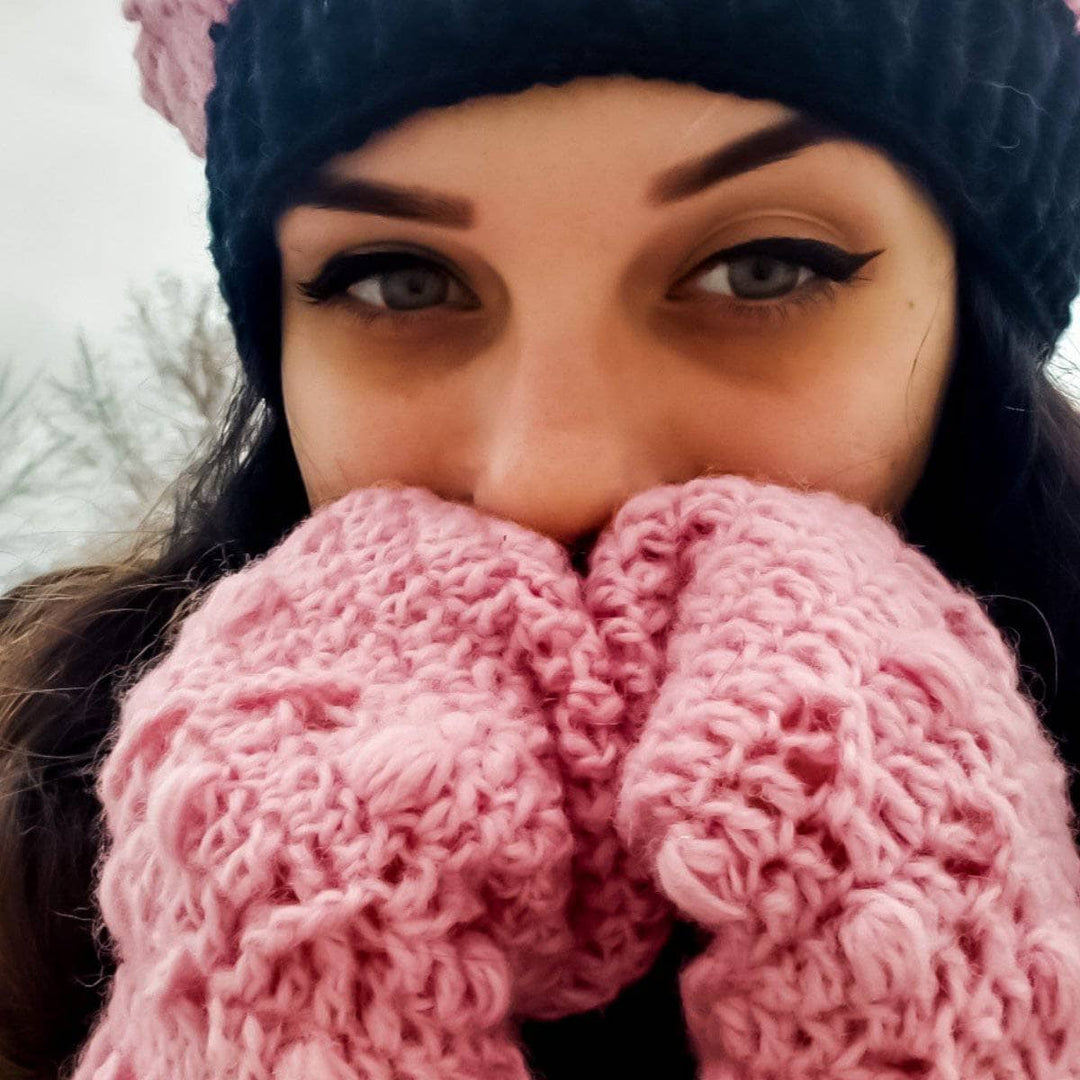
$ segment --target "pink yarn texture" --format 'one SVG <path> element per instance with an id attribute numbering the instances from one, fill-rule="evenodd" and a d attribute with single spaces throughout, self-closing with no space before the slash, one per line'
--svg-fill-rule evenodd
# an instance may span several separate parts
<path id="1" fill-rule="evenodd" d="M 208 34 L 212 23 L 227 23 L 231 0 L 123 0 L 124 19 L 138 23 L 140 28 L 135 50 L 135 58 L 141 74 L 143 100 L 179 129 L 193 153 L 204 158 L 206 154 L 206 101 L 215 83 L 213 44 Z"/>
<path id="2" fill-rule="evenodd" d="M 1077 1080 L 1080 1076 L 1080 870 L 1064 770 L 1019 684 L 1016 659 L 974 597 L 954 587 L 885 520 L 830 493 L 798 492 L 729 475 L 653 489 L 630 498 L 599 539 L 583 580 L 556 541 L 413 487 L 358 489 L 306 519 L 269 554 L 215 584 L 181 624 L 168 652 L 127 691 L 98 781 L 106 824 L 95 893 L 117 950 L 117 972 L 73 1080 L 525 1080 L 529 1074 L 515 1033 L 521 1017 L 560 1017 L 608 1002 L 652 965 L 675 917 L 697 923 L 709 943 L 681 972 L 679 991 L 703 1080 Z"/>
<path id="3" fill-rule="evenodd" d="M 141 73 L 143 99 L 179 129 L 192 152 L 199 157 L 206 157 L 205 104 L 215 82 L 213 44 L 209 36 L 210 26 L 216 22 L 226 23 L 232 0 L 123 0 L 123 17 L 140 25 L 135 55 Z M 1077 28 L 1080 32 L 1080 0 L 1063 0 L 1077 16 Z"/>

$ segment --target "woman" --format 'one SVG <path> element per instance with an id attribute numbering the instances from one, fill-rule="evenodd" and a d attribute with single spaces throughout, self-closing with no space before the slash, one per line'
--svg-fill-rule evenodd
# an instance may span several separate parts
<path id="1" fill-rule="evenodd" d="M 1080 431 L 1073 408 L 1045 375 L 1080 276 L 1077 179 L 1080 46 L 1063 0 L 804 3 L 405 3 L 129 0 L 149 98 L 207 158 L 212 246 L 245 370 L 218 445 L 180 488 L 172 533 L 143 539 L 123 564 L 58 571 L 4 598 L 4 898 L 0 1037 L 6 1076 L 52 1076 L 72 1068 L 106 1002 L 117 959 L 94 929 L 131 929 L 118 862 L 98 894 L 94 863 L 108 834 L 97 796 L 122 814 L 126 743 L 117 743 L 107 786 L 96 787 L 125 690 L 131 722 L 150 720 L 220 627 L 298 553 L 282 540 L 304 521 L 303 543 L 362 508 L 395 514 L 411 493 L 401 533 L 367 541 L 389 566 L 416 519 L 459 540 L 477 530 L 476 567 L 494 567 L 492 521 L 507 522 L 518 568 L 541 566 L 546 616 L 577 628 L 558 648 L 597 676 L 609 707 L 651 694 L 633 682 L 652 661 L 624 650 L 602 590 L 650 560 L 640 530 L 688 491 L 714 515 L 729 476 L 800 491 L 792 512 L 804 530 L 825 505 L 830 559 L 849 549 L 881 580 L 920 548 L 955 585 L 975 591 L 1016 653 L 1023 685 L 1066 763 L 1075 763 L 1077 551 L 1080 546 Z M 739 1044 L 739 1013 L 712 1045 L 708 1003 L 725 999 L 710 967 L 677 981 L 690 957 L 717 953 L 717 893 L 690 902 L 686 882 L 623 857 L 658 815 L 645 794 L 663 726 L 643 704 L 649 736 L 633 747 L 614 734 L 590 803 L 610 811 L 555 837 L 534 869 L 539 881 L 571 834 L 621 890 L 604 917 L 634 912 L 640 933 L 616 927 L 602 977 L 590 978 L 571 959 L 596 943 L 551 935 L 572 947 L 507 974 L 516 1004 L 488 1005 L 500 1036 L 469 1061 L 443 1027 L 424 1035 L 459 1056 L 393 1056 L 400 1015 L 371 1019 L 361 988 L 354 1006 L 378 1052 L 346 1074 L 327 1048 L 244 1047 L 272 1075 L 521 1075 L 680 1075 L 735 1076 L 756 1061 L 760 1076 L 1011 1075 L 1003 1062 L 1023 1060 L 1029 1075 L 1071 1077 L 1080 1067 L 1062 1034 L 1057 1058 L 1022 1053 L 1069 1014 L 1068 992 L 1054 1010 L 1025 982 L 1032 1027 L 1017 1035 L 997 982 L 982 1037 L 1001 1057 L 982 1062 L 916 1044 L 884 1053 L 874 1039 L 901 1014 L 885 988 L 891 1019 L 848 1016 L 845 1047 L 825 1025 L 798 1027 L 799 1047 Z M 190 1075 L 234 1075 L 236 1043 L 190 1042 L 184 1069 L 155 1042 L 138 1065 L 105 1025 L 78 1076 Z M 174 966 L 180 1027 L 214 1013 L 196 971 Z M 806 494 L 829 493 L 899 529 L 910 548 L 898 555 L 864 519 Z M 168 672 L 171 690 L 145 675 L 182 623 L 193 628 Z M 547 743 L 521 758 L 557 812 Z M 586 609 L 543 540 L 565 546 L 585 586 Z M 1074 864 L 1048 838 L 1034 875 Z M 603 803 L 624 764 L 638 787 Z M 1069 823 L 1051 798 L 1049 831 L 1059 842 Z M 410 947 L 383 971 L 391 983 L 409 968 Z M 717 549 L 680 536 L 702 567 Z M 761 937 L 734 937 L 724 947 L 753 955 Z M 421 609 L 393 630 L 401 640 L 425 618 Z M 513 653 L 510 636 L 484 662 Z M 1039 756 L 1049 792 L 1058 774 Z M 825 883 L 848 870 L 834 857 Z M 795 993 L 812 996 L 806 967 Z M 104 896 L 107 928 L 94 924 Z"/>

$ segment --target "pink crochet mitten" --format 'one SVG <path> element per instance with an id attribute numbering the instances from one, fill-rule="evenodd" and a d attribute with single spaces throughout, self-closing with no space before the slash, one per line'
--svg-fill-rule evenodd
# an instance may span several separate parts
<path id="1" fill-rule="evenodd" d="M 684 1008 L 706 1080 L 1076 1080 L 1080 1075 L 1080 863 L 1072 834 L 1065 772 L 1018 683 L 1017 661 L 975 599 L 952 585 L 886 521 L 841 498 L 725 477 L 658 489 L 631 498 L 596 548 L 585 597 L 612 652 L 627 651 L 623 682 L 640 735 L 626 762 L 616 821 L 628 847 L 680 912 L 712 933 L 711 945 L 681 975 Z"/>
<path id="2" fill-rule="evenodd" d="M 666 904 L 619 870 L 626 857 L 613 831 L 613 779 L 625 750 L 621 705 L 604 675 L 602 653 L 562 547 L 538 535 L 413 488 L 358 490 L 311 516 L 268 555 L 218 583 L 184 622 L 169 654 L 136 683 L 123 701 L 118 733 L 99 780 L 109 844 L 99 865 L 101 911 L 116 943 L 118 967 L 109 999 L 76 1068 L 73 1080 L 497 1080 L 527 1076 L 510 1017 L 516 1014 L 556 1015 L 595 1006 L 646 970 L 663 941 Z"/>

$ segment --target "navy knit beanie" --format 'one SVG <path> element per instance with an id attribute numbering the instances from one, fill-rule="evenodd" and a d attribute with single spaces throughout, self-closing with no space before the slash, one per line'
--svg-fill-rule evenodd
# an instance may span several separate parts
<path id="1" fill-rule="evenodd" d="M 935 197 L 959 239 L 982 260 L 1006 310 L 1049 347 L 1069 325 L 1069 306 L 1080 288 L 1080 44 L 1071 0 L 231 0 L 126 0 L 126 14 L 144 25 L 139 47 L 147 99 L 183 128 L 193 149 L 201 150 L 204 118 L 212 250 L 243 361 L 268 401 L 280 405 L 279 266 L 272 224 L 292 185 L 303 173 L 424 108 L 453 104 L 475 95 L 518 92 L 538 83 L 558 85 L 583 75 L 623 74 L 697 84 L 706 89 L 785 103 L 888 153 Z M 205 54 L 212 90 L 190 75 Z"/>

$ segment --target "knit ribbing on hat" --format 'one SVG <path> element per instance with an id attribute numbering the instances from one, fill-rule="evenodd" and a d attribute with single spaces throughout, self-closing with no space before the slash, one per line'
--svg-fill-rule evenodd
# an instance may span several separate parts
<path id="1" fill-rule="evenodd" d="M 517 92 L 537 83 L 559 84 L 580 75 L 626 74 L 695 83 L 711 90 L 774 100 L 808 112 L 891 154 L 933 193 L 957 232 L 982 256 L 1005 304 L 1045 341 L 1056 341 L 1069 322 L 1069 308 L 1080 281 L 1080 53 L 1076 13 L 1060 0 L 776 0 L 546 0 L 427 0 L 422 4 L 390 0 L 234 0 L 225 23 L 210 28 L 216 68 L 211 80 L 205 31 L 225 0 L 126 0 L 126 12 L 144 23 L 140 50 L 149 100 L 180 123 L 193 149 L 201 150 L 202 134 L 186 95 L 196 100 L 214 83 L 206 108 L 211 247 L 236 326 L 244 330 L 252 290 L 266 289 L 271 247 L 267 233 L 281 179 L 362 144 L 371 135 L 419 110 L 485 94 Z"/>

